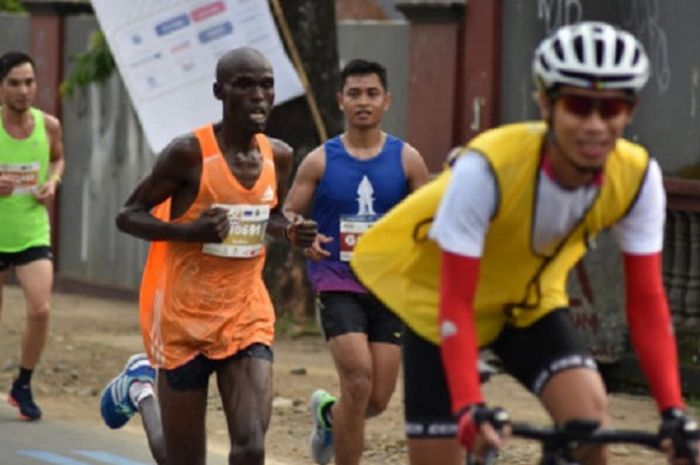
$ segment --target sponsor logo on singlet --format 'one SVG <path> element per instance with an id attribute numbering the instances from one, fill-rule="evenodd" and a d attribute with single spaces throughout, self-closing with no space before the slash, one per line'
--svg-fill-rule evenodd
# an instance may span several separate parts
<path id="1" fill-rule="evenodd" d="M 263 250 L 267 224 L 270 214 L 270 209 L 268 205 L 237 205 L 215 204 L 211 206 L 227 210 L 230 227 L 227 237 L 220 243 L 204 243 L 202 251 L 207 254 L 233 258 L 250 258 L 260 255 Z"/>
<path id="2" fill-rule="evenodd" d="M 353 215 L 340 215 L 340 260 L 346 262 L 350 260 L 352 253 L 359 238 L 364 232 L 370 228 L 377 219 L 377 215 L 374 209 L 374 188 L 368 177 L 365 175 L 358 185 L 357 192 L 358 212 Z"/>

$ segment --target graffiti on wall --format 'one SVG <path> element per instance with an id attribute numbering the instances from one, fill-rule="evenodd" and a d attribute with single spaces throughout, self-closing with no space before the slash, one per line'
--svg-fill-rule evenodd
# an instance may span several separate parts
<path id="1" fill-rule="evenodd" d="M 644 45 L 650 58 L 652 67 L 652 78 L 660 92 L 664 93 L 669 89 L 671 81 L 671 69 L 669 64 L 667 35 L 661 24 L 661 6 L 659 0 L 618 0 L 619 9 L 623 28 L 633 33 Z M 549 34 L 561 26 L 578 22 L 583 20 L 584 9 L 581 0 L 538 0 L 537 13 L 537 18 L 544 23 L 545 33 Z"/>
<path id="2" fill-rule="evenodd" d="M 624 351 L 624 345 L 625 341 L 624 334 L 619 332 L 619 326 L 616 316 L 606 313 L 607 306 L 605 302 L 607 296 L 595 292 L 596 288 L 600 289 L 600 279 L 595 279 L 596 285 L 593 281 L 595 277 L 583 261 L 580 261 L 573 270 L 568 289 L 570 295 L 569 304 L 573 325 L 579 332 L 592 354 L 600 362 L 612 362 L 617 360 Z M 592 269 L 597 270 L 595 264 Z"/>
<path id="3" fill-rule="evenodd" d="M 668 42 L 666 33 L 660 22 L 661 8 L 659 0 L 618 0 L 622 14 L 622 26 L 636 35 L 644 45 L 650 58 L 652 69 L 652 78 L 660 92 L 664 93 L 669 89 L 672 75 L 668 55 Z"/>
<path id="4" fill-rule="evenodd" d="M 546 34 L 549 34 L 561 26 L 581 21 L 583 18 L 583 7 L 580 0 L 538 0 L 538 4 L 537 15 L 538 19 L 544 21 Z"/>

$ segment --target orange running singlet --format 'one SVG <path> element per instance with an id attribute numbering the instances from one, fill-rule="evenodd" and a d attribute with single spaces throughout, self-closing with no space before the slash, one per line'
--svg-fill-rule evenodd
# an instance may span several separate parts
<path id="1" fill-rule="evenodd" d="M 274 334 L 274 310 L 262 277 L 265 258 L 264 238 L 269 211 L 277 205 L 275 166 L 271 145 L 263 134 L 256 135 L 256 141 L 262 156 L 262 171 L 255 185 L 250 190 L 243 187 L 232 174 L 216 141 L 212 124 L 195 130 L 202 152 L 202 170 L 197 198 L 185 213 L 171 222 L 176 223 L 190 223 L 197 219 L 202 211 L 214 205 L 228 209 L 231 226 L 229 235 L 222 244 L 210 244 L 175 242 L 153 242 L 149 250 L 140 291 L 140 320 L 144 345 L 153 365 L 160 368 L 173 369 L 186 363 L 200 353 L 212 359 L 225 358 L 254 343 L 272 344 Z M 154 208 L 153 215 L 165 221 L 169 218 L 170 200 Z"/>

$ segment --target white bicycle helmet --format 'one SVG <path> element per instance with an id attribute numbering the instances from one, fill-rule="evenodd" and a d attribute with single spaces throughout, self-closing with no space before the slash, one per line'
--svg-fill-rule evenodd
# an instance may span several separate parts
<path id="1" fill-rule="evenodd" d="M 561 27 L 553 34 L 542 41 L 535 52 L 532 68 L 534 78 L 548 91 L 557 85 L 567 85 L 595 89 L 618 89 L 629 90 L 635 94 L 639 93 L 647 81 L 650 73 L 649 61 L 642 45 L 632 34 L 602 22 L 589 21 Z"/>

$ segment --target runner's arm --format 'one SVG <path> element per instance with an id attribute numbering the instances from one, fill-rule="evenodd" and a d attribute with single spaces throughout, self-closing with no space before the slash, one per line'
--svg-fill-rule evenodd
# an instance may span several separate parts
<path id="1" fill-rule="evenodd" d="M 404 171 L 408 181 L 409 192 L 413 192 L 429 181 L 429 172 L 424 160 L 418 151 L 409 144 L 404 142 L 402 153 L 402 160 Z"/>
<path id="2" fill-rule="evenodd" d="M 57 118 L 51 115 L 44 113 L 46 131 L 49 143 L 49 166 L 45 182 L 39 188 L 34 194 L 35 198 L 40 202 L 45 203 L 55 195 L 56 188 L 61 181 L 65 165 L 65 161 L 63 155 L 63 147 L 62 130 L 60 122 Z"/>
<path id="3" fill-rule="evenodd" d="M 480 386 L 478 363 L 478 349 L 474 313 L 474 302 L 480 262 L 478 258 L 467 257 L 443 251 L 441 261 L 439 322 L 441 338 L 441 353 L 451 397 L 453 413 L 459 413 L 469 406 L 483 402 Z"/>
<path id="4" fill-rule="evenodd" d="M 655 161 L 651 160 L 637 199 L 627 215 L 612 230 L 622 251 L 625 272 L 626 312 L 632 341 L 660 410 L 683 406 L 678 369 L 676 343 L 669 309 L 664 289 L 661 268 L 662 259 L 663 231 L 665 216 L 665 192 L 663 187 L 661 170 Z"/>
<path id="5" fill-rule="evenodd" d="M 329 240 L 325 235 L 318 234 L 317 222 L 304 218 L 308 211 L 317 187 L 325 169 L 325 152 L 322 144 L 309 153 L 300 164 L 293 183 L 284 202 L 283 211 L 286 218 L 293 223 L 287 233 L 288 239 L 297 245 L 305 249 L 305 254 L 311 259 L 319 259 L 328 255 L 321 245 Z"/>
<path id="6" fill-rule="evenodd" d="M 478 343 L 476 334 L 474 301 L 484 240 L 495 209 L 497 190 L 495 180 L 485 159 L 480 154 L 470 153 L 459 158 L 453 167 L 452 178 L 438 209 L 429 237 L 438 242 L 442 250 L 439 320 L 442 340 L 441 351 L 452 401 L 453 412 L 457 413 L 466 407 L 482 401 L 478 370 Z"/>
<path id="7" fill-rule="evenodd" d="M 50 160 L 49 171 L 47 177 L 47 181 L 53 181 L 56 183 L 60 183 L 65 167 L 65 162 L 63 152 L 63 140 L 61 123 L 58 119 L 50 115 L 46 115 L 46 129 L 49 136 L 50 154 Z"/>
<path id="8" fill-rule="evenodd" d="M 325 151 L 323 146 L 319 146 L 308 154 L 301 163 L 298 169 L 291 187 L 284 202 L 283 209 L 286 216 L 291 220 L 299 216 L 304 216 L 307 214 L 315 193 L 316 189 L 325 169 Z"/>
<path id="9" fill-rule="evenodd" d="M 662 255 L 658 253 L 643 255 L 623 254 L 626 283 L 626 312 L 632 341 L 660 412 L 672 408 L 684 408 L 680 385 L 676 344 L 671 317 L 664 289 L 661 271 Z"/>
<path id="10" fill-rule="evenodd" d="M 153 216 L 150 212 L 152 208 L 169 199 L 173 202 L 171 218 L 182 214 L 196 197 L 201 171 L 201 159 L 199 143 L 194 135 L 179 137 L 169 144 L 158 157 L 151 173 L 142 180 L 129 197 L 116 218 L 117 227 L 122 231 L 137 237 L 152 241 L 207 242 L 221 242 L 227 233 L 229 226 L 227 214 L 223 209 L 213 208 L 205 210 L 197 220 L 191 223 L 174 223 Z M 189 197 L 187 205 L 175 205 L 174 196 Z"/>
<path id="11" fill-rule="evenodd" d="M 277 139 L 271 139 L 275 158 L 275 163 L 277 182 L 277 191 L 278 203 L 276 208 L 272 211 L 267 231 L 272 235 L 278 237 L 285 237 L 293 244 L 300 247 L 307 247 L 312 244 L 316 236 L 317 230 L 317 226 L 315 222 L 307 220 L 300 216 L 290 218 L 285 213 L 283 207 L 287 197 L 288 192 L 287 188 L 292 169 L 293 159 L 293 150 L 289 145 L 282 141 Z"/>
<path id="12" fill-rule="evenodd" d="M 291 172 L 293 160 L 293 148 L 282 140 L 269 138 L 273 150 L 276 178 L 277 206 L 271 212 L 267 232 L 271 235 L 277 237 L 282 237 L 286 229 L 290 222 L 283 214 L 282 206 L 287 196 L 289 179 Z"/>

